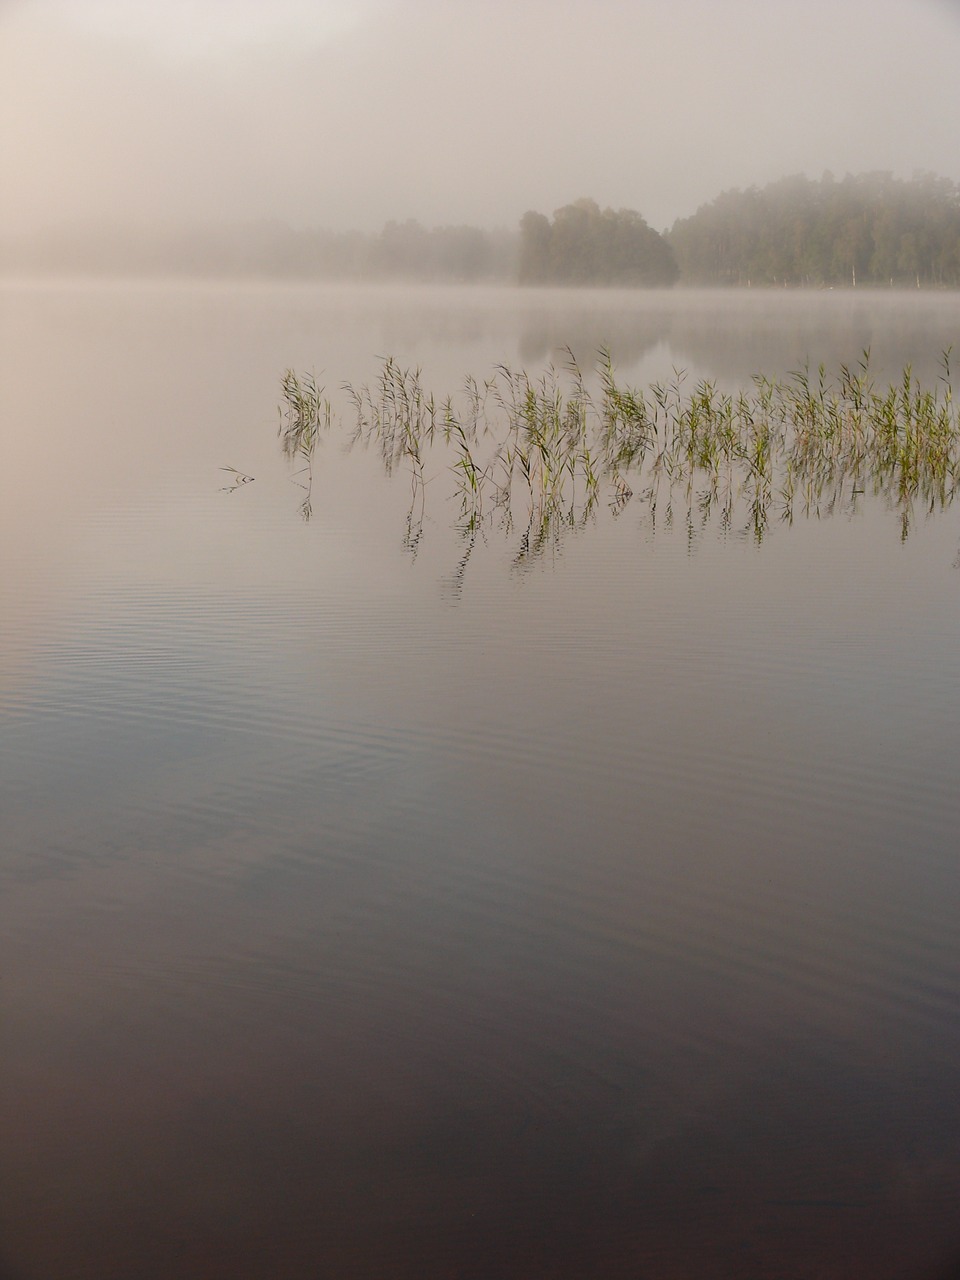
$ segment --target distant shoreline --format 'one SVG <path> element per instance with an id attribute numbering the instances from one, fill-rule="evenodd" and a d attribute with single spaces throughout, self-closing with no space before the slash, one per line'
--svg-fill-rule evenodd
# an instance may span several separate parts
<path id="1" fill-rule="evenodd" d="M 923 282 L 918 286 L 905 283 L 884 284 L 876 282 L 845 284 L 702 283 L 679 281 L 672 285 L 644 285 L 553 282 L 521 283 L 515 279 L 499 278 L 464 280 L 428 277 L 301 275 L 287 273 L 190 271 L 173 269 L 162 271 L 41 267 L 28 270 L 0 266 L 0 282 L 7 285 L 104 283 L 256 284 L 305 287 L 317 286 L 423 288 L 476 290 L 507 289 L 528 292 L 635 293 L 796 294 L 959 294 L 960 285 Z"/>

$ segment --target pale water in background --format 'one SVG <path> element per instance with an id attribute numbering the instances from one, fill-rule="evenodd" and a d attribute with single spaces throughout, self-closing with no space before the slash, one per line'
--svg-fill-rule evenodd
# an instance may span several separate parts
<path id="1" fill-rule="evenodd" d="M 900 513 L 864 496 L 788 525 L 773 518 L 764 539 L 636 499 L 533 555 L 493 522 L 467 546 L 436 475 L 419 541 L 405 537 L 410 485 L 331 436 L 316 454 L 311 519 L 277 441 L 281 375 L 288 366 L 317 373 L 350 424 L 341 381 L 372 381 L 389 353 L 442 394 L 504 362 L 534 371 L 569 347 L 586 368 L 606 344 L 624 381 L 644 384 L 681 368 L 730 388 L 823 360 L 833 369 L 870 346 L 877 378 L 898 377 L 906 360 L 931 384 L 960 326 L 955 296 L 865 294 L 643 294 L 77 283 L 3 286 L 0 296 L 0 1107 L 0 1278 L 18 1280 L 232 1277 L 935 1276 L 960 1258 L 960 579 L 957 511 Z M 228 465 L 256 478 L 230 493 Z"/>

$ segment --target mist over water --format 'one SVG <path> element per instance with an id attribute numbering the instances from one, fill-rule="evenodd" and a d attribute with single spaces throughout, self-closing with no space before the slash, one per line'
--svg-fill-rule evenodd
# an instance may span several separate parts
<path id="1" fill-rule="evenodd" d="M 213 0 L 156 8 L 140 0 L 9 0 L 0 9 L 0 148 L 7 178 L 0 193 L 0 236 L 29 234 L 41 227 L 96 224 L 110 231 L 232 227 L 266 218 L 304 227 L 377 232 L 387 221 L 415 218 L 427 226 L 515 227 L 526 209 L 553 210 L 585 194 L 607 207 L 636 209 L 659 231 L 729 187 L 761 186 L 786 174 L 891 171 L 906 179 L 919 170 L 959 179 L 953 126 L 960 104 L 954 69 L 960 46 L 960 22 L 953 4 L 855 0 L 844 4 L 740 1 L 719 7 L 701 0 L 673 4 L 459 4 L 453 8 L 428 0 L 220 5 Z"/>

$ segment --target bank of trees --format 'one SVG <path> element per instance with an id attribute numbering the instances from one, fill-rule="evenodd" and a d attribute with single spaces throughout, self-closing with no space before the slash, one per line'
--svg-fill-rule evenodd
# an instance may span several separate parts
<path id="1" fill-rule="evenodd" d="M 0 243 L 0 272 L 92 272 L 100 274 L 176 274 L 354 280 L 383 278 L 396 280 L 614 286 L 733 285 L 960 287 L 960 186 L 930 174 L 907 181 L 876 173 L 816 180 L 796 175 L 760 188 L 726 191 L 661 235 L 635 210 L 604 208 L 592 199 L 579 199 L 548 216 L 532 210 L 524 214 L 518 230 L 491 231 L 468 225 L 427 227 L 414 220 L 388 222 L 379 233 L 295 228 L 277 220 L 222 226 L 153 229 L 103 226 L 44 230 Z"/>
<path id="2" fill-rule="evenodd" d="M 828 173 L 818 181 L 801 176 L 789 177 L 761 188 L 727 191 L 686 219 L 678 220 L 668 234 L 684 283 L 734 285 L 860 286 L 864 285 L 960 286 L 960 188 L 951 181 L 931 175 L 901 181 L 888 173 L 869 173 L 836 180 Z"/>
<path id="3" fill-rule="evenodd" d="M 519 256 L 519 281 L 526 284 L 554 283 L 572 285 L 660 286 L 674 284 L 679 274 L 673 251 L 664 238 L 648 225 L 638 212 L 628 209 L 601 209 L 595 200 L 584 198 L 558 209 L 551 220 L 537 211 L 528 211 L 521 220 Z"/>

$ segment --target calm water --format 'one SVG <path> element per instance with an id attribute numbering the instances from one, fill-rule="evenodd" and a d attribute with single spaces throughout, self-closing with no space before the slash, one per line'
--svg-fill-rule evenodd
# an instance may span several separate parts
<path id="1" fill-rule="evenodd" d="M 584 363 L 606 342 L 624 379 L 644 383 L 680 366 L 729 387 L 819 361 L 854 361 L 869 344 L 876 373 L 895 377 L 906 360 L 932 382 L 941 350 L 960 339 L 960 299 L 922 295 L 649 295 L 317 289 L 261 285 L 4 285 L 0 291 L 0 1020 L 0 1274 L 1 1280 L 362 1277 L 937 1277 L 960 1260 L 960 576 L 958 512 L 902 514 L 866 497 L 770 530 L 760 546 L 746 531 L 633 502 L 531 555 L 496 525 L 466 546 L 436 476 L 420 542 L 405 545 L 408 484 L 330 438 L 317 455 L 310 522 L 276 436 L 283 369 L 315 370 L 329 386 L 375 378 L 379 356 L 392 353 L 443 392 L 503 361 L 536 369 L 568 343 Z M 228 494 L 229 465 L 256 479 Z"/>

